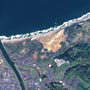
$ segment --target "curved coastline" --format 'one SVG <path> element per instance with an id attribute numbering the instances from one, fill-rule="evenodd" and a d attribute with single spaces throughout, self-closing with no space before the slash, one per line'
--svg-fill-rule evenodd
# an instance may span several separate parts
<path id="1" fill-rule="evenodd" d="M 64 24 L 54 27 L 52 27 L 48 29 L 42 30 L 38 30 L 35 32 L 34 32 L 23 34 L 11 35 L 10 37 L 4 36 L 0 36 L 0 39 L 3 40 L 16 40 L 22 38 L 32 37 L 35 36 L 47 33 L 53 31 L 60 30 L 70 26 L 73 24 L 83 22 L 90 19 L 90 12 L 87 13 L 80 17 L 76 19 L 73 19 L 63 23 Z"/>

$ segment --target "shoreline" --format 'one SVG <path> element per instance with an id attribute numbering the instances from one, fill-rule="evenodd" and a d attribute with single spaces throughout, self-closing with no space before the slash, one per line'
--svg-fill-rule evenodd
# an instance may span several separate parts
<path id="1" fill-rule="evenodd" d="M 46 34 L 50 32 L 61 30 L 66 28 L 67 27 L 68 27 L 76 23 L 80 23 L 86 21 L 90 19 L 90 12 L 87 13 L 76 19 L 68 20 L 70 21 L 65 22 L 62 24 L 58 26 L 49 28 L 49 29 L 42 30 L 38 30 L 35 32 L 34 32 L 23 34 L 12 35 L 8 37 L 6 36 L 0 36 L 0 40 L 5 41 L 7 41 L 16 40 L 16 41 L 20 39 L 20 40 L 23 39 L 21 40 L 28 38 L 32 38 L 32 37 L 41 35 Z"/>

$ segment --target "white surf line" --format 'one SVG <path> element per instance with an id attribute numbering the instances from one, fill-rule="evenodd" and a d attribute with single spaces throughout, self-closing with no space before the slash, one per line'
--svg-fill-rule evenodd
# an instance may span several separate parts
<path id="1" fill-rule="evenodd" d="M 90 12 L 86 13 L 88 14 L 85 14 L 82 16 L 76 19 L 73 19 L 63 23 L 64 24 L 54 27 L 52 27 L 48 29 L 42 30 L 38 30 L 38 31 L 24 34 L 11 35 L 10 37 L 4 36 L 0 36 L 0 39 L 3 40 L 16 40 L 22 38 L 31 37 L 36 36 L 42 34 L 49 33 L 47 32 L 54 31 L 59 29 L 63 29 L 67 27 L 72 25 L 73 24 L 82 22 L 87 20 L 90 19 Z"/>

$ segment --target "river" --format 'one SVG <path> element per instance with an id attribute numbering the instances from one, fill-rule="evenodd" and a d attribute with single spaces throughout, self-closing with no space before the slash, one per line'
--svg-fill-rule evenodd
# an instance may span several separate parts
<path id="1" fill-rule="evenodd" d="M 14 64 L 8 55 L 4 47 L 3 46 L 1 40 L 0 43 L 0 48 L 4 57 L 6 61 L 4 62 L 8 63 L 8 64 L 12 69 L 13 70 L 16 77 L 18 81 L 18 83 L 19 83 L 22 90 L 25 90 L 25 87 L 22 79 L 19 73 Z"/>

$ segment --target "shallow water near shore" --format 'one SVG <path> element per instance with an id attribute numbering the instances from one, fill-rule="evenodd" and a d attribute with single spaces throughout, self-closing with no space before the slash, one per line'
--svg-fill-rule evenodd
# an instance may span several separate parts
<path id="1" fill-rule="evenodd" d="M 76 1 L 68 0 L 70 1 L 62 0 L 56 0 L 58 1 L 53 0 L 47 1 L 49 0 L 41 1 L 43 0 L 35 1 L 31 1 L 33 0 L 27 1 L 22 0 L 22 3 L 21 0 L 17 1 L 19 0 L 13 1 L 6 1 L 6 0 L 3 2 L 2 0 L 0 7 L 0 36 L 4 35 L 5 36 L 9 36 L 19 34 L 23 34 L 33 32 L 35 32 L 39 30 L 48 29 L 48 28 L 58 26 L 62 24 L 62 23 L 67 21 L 71 19 L 77 18 L 89 12 L 90 10 L 90 1 L 88 0 L 74 0 Z"/>

